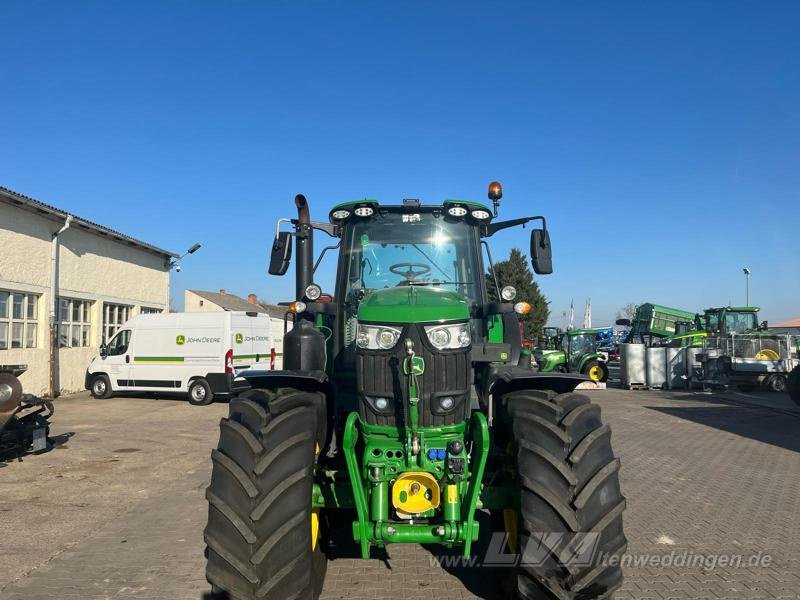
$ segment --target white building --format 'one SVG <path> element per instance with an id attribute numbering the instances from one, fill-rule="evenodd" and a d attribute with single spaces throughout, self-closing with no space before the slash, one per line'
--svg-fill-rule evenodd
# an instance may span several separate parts
<path id="1" fill-rule="evenodd" d="M 144 312 L 161 312 L 169 308 L 169 273 L 171 262 L 177 255 L 0 186 L 0 364 L 26 364 L 29 370 L 20 378 L 25 392 L 39 395 L 64 393 L 82 390 L 87 366 L 103 340 L 107 340 L 130 316 Z"/>

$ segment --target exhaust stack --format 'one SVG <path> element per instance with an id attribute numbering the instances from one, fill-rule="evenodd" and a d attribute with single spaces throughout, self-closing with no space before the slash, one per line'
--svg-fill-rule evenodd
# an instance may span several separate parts
<path id="1" fill-rule="evenodd" d="M 296 299 L 300 300 L 304 297 L 306 288 L 312 283 L 313 271 L 313 230 L 311 226 L 309 206 L 307 200 L 303 194 L 297 194 L 294 201 L 298 211 L 298 217 L 296 227 Z"/>

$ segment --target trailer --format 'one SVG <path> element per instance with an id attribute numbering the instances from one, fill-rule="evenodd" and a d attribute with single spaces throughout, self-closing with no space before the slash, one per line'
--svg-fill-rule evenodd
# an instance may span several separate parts
<path id="1" fill-rule="evenodd" d="M 651 303 L 645 303 L 638 306 L 634 317 L 630 325 L 631 329 L 626 341 L 630 343 L 645 343 L 650 346 L 655 340 L 673 337 L 680 332 L 684 332 L 693 327 L 696 321 L 694 312 L 668 307 Z"/>
<path id="2" fill-rule="evenodd" d="M 784 335 L 767 335 L 750 333 L 740 335 L 708 336 L 703 339 L 703 351 L 696 356 L 700 364 L 696 379 L 705 386 L 725 386 L 734 385 L 744 391 L 748 391 L 762 385 L 773 391 L 783 392 L 787 390 L 789 375 L 800 363 L 800 336 Z"/>

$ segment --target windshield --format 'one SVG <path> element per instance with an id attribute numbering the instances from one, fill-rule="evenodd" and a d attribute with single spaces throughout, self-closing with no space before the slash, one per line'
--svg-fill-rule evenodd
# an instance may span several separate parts
<path id="1" fill-rule="evenodd" d="M 457 293 L 467 298 L 471 304 L 482 302 L 481 283 L 483 274 L 479 266 L 474 228 L 461 221 L 450 221 L 429 213 L 397 213 L 389 212 L 355 222 L 346 236 L 344 253 L 346 282 L 345 297 L 349 298 L 356 292 L 367 294 L 376 290 L 400 286 L 416 285 L 441 287 Z"/>
<path id="2" fill-rule="evenodd" d="M 757 328 L 757 318 L 755 313 L 749 312 L 732 312 L 728 311 L 725 316 L 725 327 L 727 333 L 743 333 L 749 330 L 753 330 Z"/>

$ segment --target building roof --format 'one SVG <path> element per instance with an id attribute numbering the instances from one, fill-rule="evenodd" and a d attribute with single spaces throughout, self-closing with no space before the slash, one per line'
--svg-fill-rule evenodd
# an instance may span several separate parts
<path id="1" fill-rule="evenodd" d="M 5 201 L 11 204 L 39 214 L 51 216 L 63 220 L 72 215 L 74 225 L 110 239 L 149 251 L 167 258 L 179 258 L 179 255 L 144 242 L 112 229 L 93 222 L 73 214 L 19 193 L 7 188 L 0 186 L 0 201 Z"/>
<path id="2" fill-rule="evenodd" d="M 800 317 L 793 319 L 780 323 L 774 325 L 770 325 L 771 328 L 775 327 L 788 328 L 800 328 Z"/>
<path id="3" fill-rule="evenodd" d="M 224 310 L 233 311 L 256 312 L 270 315 L 271 317 L 282 318 L 287 311 L 287 307 L 283 307 L 260 302 L 253 303 L 242 297 L 224 291 L 214 292 L 210 291 L 189 289 L 188 291 L 197 295 L 219 306 Z"/>

